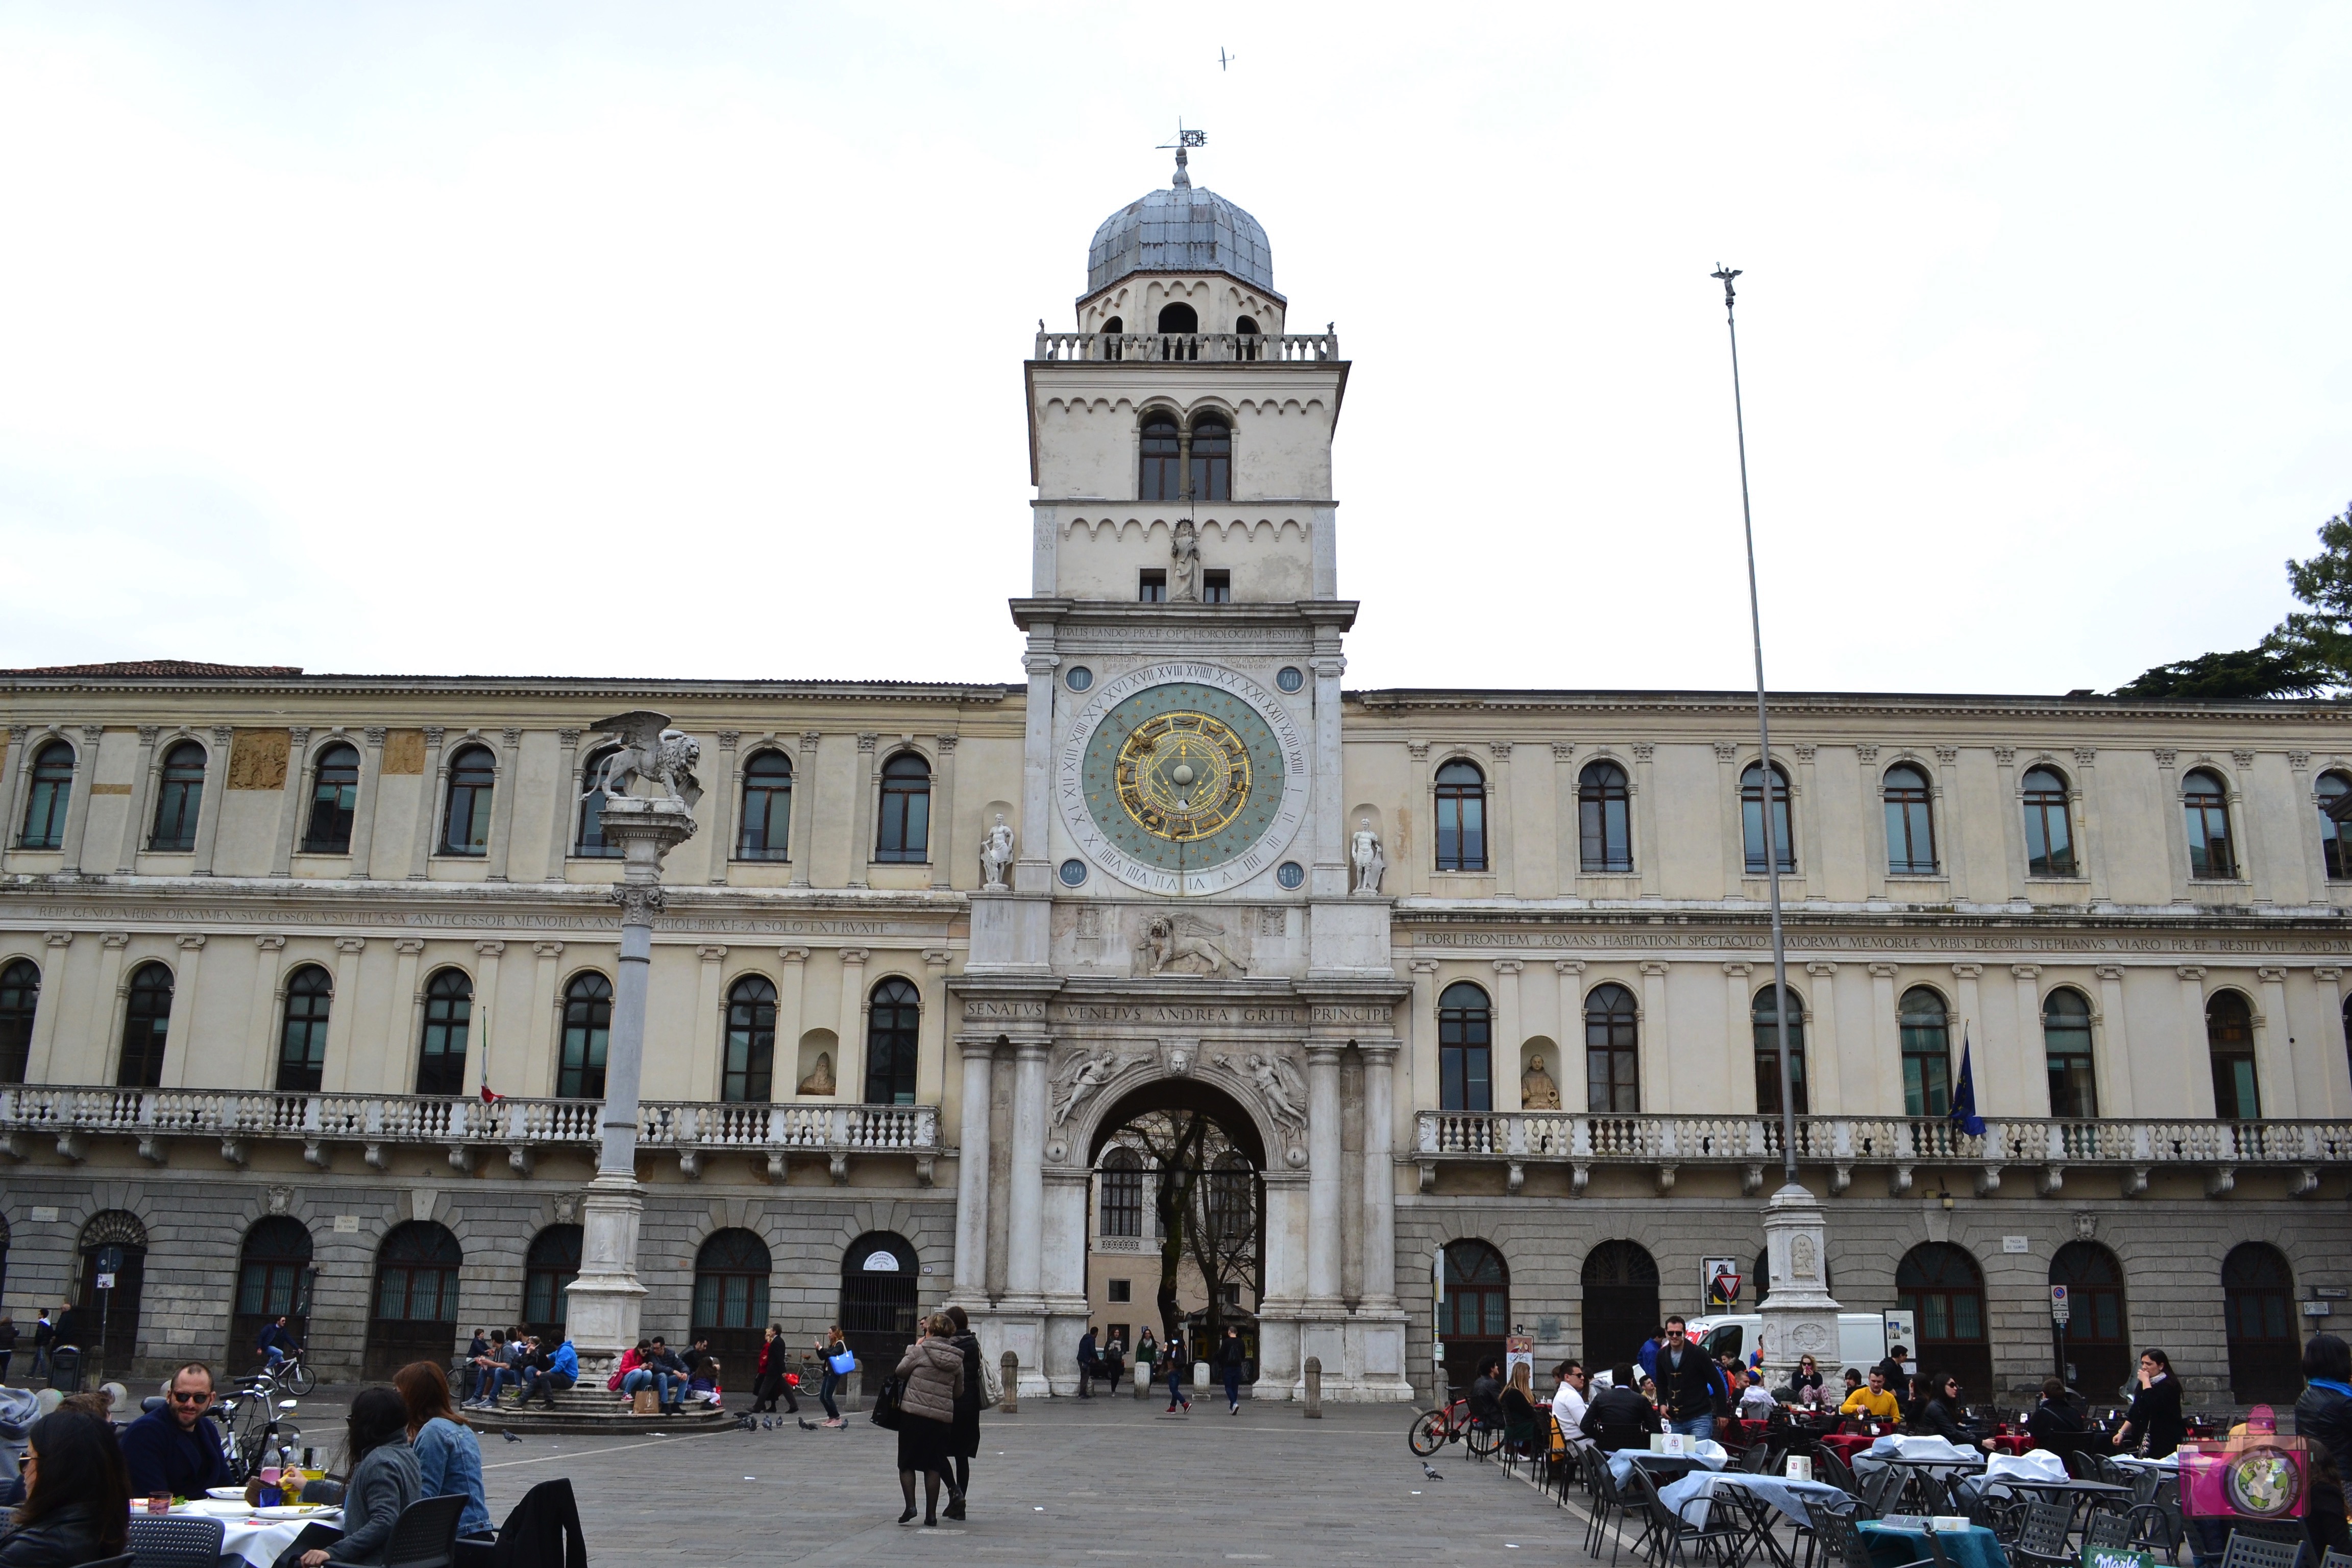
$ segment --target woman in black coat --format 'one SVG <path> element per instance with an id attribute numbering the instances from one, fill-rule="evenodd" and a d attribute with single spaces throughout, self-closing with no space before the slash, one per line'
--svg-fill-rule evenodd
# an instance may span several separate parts
<path id="1" fill-rule="evenodd" d="M 946 1518 L 965 1519 L 971 1461 L 977 1457 L 980 1440 L 980 1412 L 985 1398 L 982 1356 L 977 1338 L 970 1330 L 968 1315 L 961 1306 L 950 1306 L 945 1310 L 958 1331 L 951 1342 L 964 1353 L 963 1387 L 957 1397 L 946 1451 L 952 1460 L 954 1495 L 945 1512 Z"/>
<path id="2" fill-rule="evenodd" d="M 129 1503 L 127 1473 L 112 1430 L 106 1422 L 78 1411 L 58 1410 L 33 1424 L 27 1435 L 26 1498 L 0 1535 L 0 1568 L 68 1568 L 121 1554 L 125 1550 Z"/>
<path id="3" fill-rule="evenodd" d="M 2303 1354 L 2303 1371 L 2307 1385 L 2295 1405 L 2295 1431 L 2309 1447 L 2313 1474 L 2305 1527 L 2315 1555 L 2328 1549 L 2352 1551 L 2352 1527 L 2347 1527 L 2347 1480 L 2352 1479 L 2352 1349 L 2338 1336 L 2318 1333 L 2307 1342 Z"/>
<path id="4" fill-rule="evenodd" d="M 1948 1375 L 1925 1382 L 1926 1398 L 1914 1407 L 1906 1424 L 1913 1433 L 1938 1436 L 1958 1447 L 1978 1447 L 1990 1452 L 1993 1446 L 1991 1439 L 1979 1439 L 1965 1426 L 1961 1401 L 1961 1385 L 1956 1376 Z"/>
<path id="5" fill-rule="evenodd" d="M 2143 1351 L 2138 1363 L 2139 1387 L 2111 1444 L 2117 1448 L 2131 1447 L 2147 1458 L 2159 1458 L 2173 1455 L 2186 1431 L 2179 1380 L 2170 1374 L 2168 1358 L 2165 1352 L 2153 1348 Z"/>

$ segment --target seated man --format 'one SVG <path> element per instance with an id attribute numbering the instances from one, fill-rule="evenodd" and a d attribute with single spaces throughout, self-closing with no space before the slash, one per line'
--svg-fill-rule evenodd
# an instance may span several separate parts
<path id="1" fill-rule="evenodd" d="M 632 1394 L 640 1386 L 655 1388 L 662 1413 L 673 1415 L 678 1413 L 688 1392 L 689 1381 L 686 1366 L 675 1353 L 670 1351 L 663 1336 L 654 1336 L 645 1357 L 631 1377 L 646 1379 L 642 1384 L 632 1384 L 625 1380 L 624 1386 Z"/>
<path id="2" fill-rule="evenodd" d="M 2075 1407 L 2063 1381 L 2053 1376 L 2042 1384 L 2041 1399 L 2026 1418 L 2025 1426 L 2035 1447 L 2063 1455 L 2076 1451 L 2095 1452 L 2109 1446 L 2105 1433 L 2093 1427 L 2083 1413 Z"/>
<path id="3" fill-rule="evenodd" d="M 466 1403 L 468 1407 L 494 1407 L 499 1392 L 506 1386 L 520 1380 L 511 1366 L 505 1331 L 494 1329 L 480 1352 L 469 1357 L 468 1373 L 470 1384 Z"/>
<path id="4" fill-rule="evenodd" d="M 544 1357 L 544 1365 L 536 1365 L 526 1374 L 520 1404 L 527 1406 L 534 1396 L 542 1396 L 545 1407 L 551 1412 L 556 1408 L 556 1395 L 569 1389 L 576 1383 L 579 1371 L 576 1351 L 568 1339 L 560 1343 L 552 1353 Z"/>
<path id="5" fill-rule="evenodd" d="M 1769 1420 L 1780 1408 L 1779 1402 L 1769 1389 L 1764 1386 L 1761 1371 L 1750 1368 L 1745 1374 L 1746 1384 L 1739 1395 L 1737 1409 L 1737 1415 L 1743 1420 Z"/>
<path id="6" fill-rule="evenodd" d="M 1895 1396 L 1885 1385 L 1884 1365 L 1871 1367 L 1867 1376 L 1867 1386 L 1853 1389 L 1840 1406 L 1841 1414 L 1890 1424 L 1900 1415 L 1900 1407 Z"/>
<path id="7" fill-rule="evenodd" d="M 1502 1384 L 1500 1375 L 1502 1363 L 1499 1359 L 1490 1357 L 1481 1362 L 1467 1395 L 1468 1411 L 1475 1424 L 1485 1428 L 1500 1427 L 1504 1418 L 1501 1404 Z"/>
<path id="8" fill-rule="evenodd" d="M 1664 1430 L 1657 1408 L 1633 1384 L 1633 1367 L 1628 1363 L 1612 1368 L 1612 1385 L 1590 1401 L 1580 1429 L 1604 1452 L 1646 1447 L 1648 1436 Z"/>
<path id="9" fill-rule="evenodd" d="M 175 1372 L 166 1392 L 164 1408 L 141 1415 L 121 1433 L 120 1446 L 133 1497 L 142 1499 L 167 1493 L 174 1497 L 201 1498 L 209 1487 L 228 1485 L 231 1480 L 218 1427 L 202 1418 L 212 1402 L 214 1384 L 211 1370 L 203 1363 L 187 1363 Z"/>

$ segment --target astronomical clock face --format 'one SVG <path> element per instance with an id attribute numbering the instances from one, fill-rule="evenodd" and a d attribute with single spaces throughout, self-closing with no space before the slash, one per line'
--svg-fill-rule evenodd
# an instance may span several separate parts
<path id="1" fill-rule="evenodd" d="M 1060 751 L 1057 786 L 1066 825 L 1092 861 L 1123 881 L 1150 891 L 1177 895 L 1215 892 L 1236 885 L 1273 867 L 1304 819 L 1308 780 L 1304 734 L 1276 695 L 1245 676 L 1213 666 L 1180 662 L 1145 667 L 1108 682 L 1076 713 Z"/>

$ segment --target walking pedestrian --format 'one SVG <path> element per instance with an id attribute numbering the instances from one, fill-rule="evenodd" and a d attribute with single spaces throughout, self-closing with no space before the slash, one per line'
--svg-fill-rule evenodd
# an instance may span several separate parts
<path id="1" fill-rule="evenodd" d="M 787 1413 L 798 1413 L 797 1400 L 786 1370 L 786 1347 L 781 1324 L 771 1323 L 761 1349 L 756 1370 L 751 1413 L 776 1412 L 779 1398 L 783 1400 Z"/>
<path id="2" fill-rule="evenodd" d="M 56 1329 L 50 1311 L 45 1308 L 39 1312 L 33 1336 L 34 1357 L 28 1379 L 48 1375 L 52 1368 L 52 1352 L 56 1339 Z"/>
<path id="3" fill-rule="evenodd" d="M 1246 1367 L 1247 1352 L 1237 1327 L 1228 1326 L 1225 1338 L 1219 1346 L 1216 1363 L 1222 1373 L 1225 1394 L 1229 1403 L 1229 1415 L 1237 1415 L 1240 1384 Z"/>
<path id="4" fill-rule="evenodd" d="M 1097 1373 L 1100 1363 L 1094 1327 L 1089 1323 L 1078 1342 L 1076 1352 L 1077 1378 L 1077 1398 L 1092 1398 L 1091 1381 Z"/>
<path id="5" fill-rule="evenodd" d="M 952 1509 L 962 1500 L 950 1471 L 950 1449 L 957 1403 L 965 1384 L 966 1354 L 954 1344 L 955 1326 L 945 1313 L 935 1313 L 925 1322 L 925 1337 L 911 1344 L 898 1364 L 895 1374 L 904 1380 L 898 1400 L 898 1462 L 905 1505 L 898 1522 L 905 1525 L 915 1518 L 915 1476 L 919 1470 L 925 1478 L 926 1527 L 937 1525 L 938 1497 L 944 1472 Z"/>
<path id="6" fill-rule="evenodd" d="M 13 1356 L 19 1336 L 12 1317 L 0 1316 L 0 1384 L 5 1383 Z"/>
<path id="7" fill-rule="evenodd" d="M 2162 1458 L 2173 1454 L 2186 1432 L 2179 1381 L 2170 1376 L 2168 1356 L 2161 1349 L 2144 1349 L 2138 1361 L 2138 1390 L 2135 1393 L 2124 1422 L 2113 1437 L 2112 1446 L 2118 1449 L 2131 1447 L 2148 1458 Z"/>
<path id="8" fill-rule="evenodd" d="M 1135 1351 L 1136 1379 L 1147 1386 L 1155 1380 L 1159 1349 L 1150 1327 L 1146 1325 L 1141 1330 Z"/>
<path id="9" fill-rule="evenodd" d="M 963 1386 L 957 1394 L 949 1449 L 953 1469 L 950 1480 L 954 1495 L 945 1513 L 948 1518 L 961 1520 L 966 1517 L 966 1504 L 970 1485 L 970 1465 L 979 1452 L 981 1408 L 986 1400 L 986 1377 L 982 1351 L 976 1336 L 971 1331 L 967 1313 L 961 1306 L 950 1306 L 945 1312 L 957 1331 L 952 1342 L 963 1352 Z"/>
<path id="10" fill-rule="evenodd" d="M 845 1425 L 834 1394 L 856 1363 L 838 1323 L 830 1327 L 827 1339 L 818 1343 L 816 1348 L 824 1366 L 820 1387 L 820 1401 L 826 1413 L 823 1426 L 837 1428 Z"/>
<path id="11" fill-rule="evenodd" d="M 1123 1347 L 1118 1336 L 1114 1332 L 1100 1357 L 1100 1365 L 1111 1396 L 1116 1397 L 1119 1380 L 1125 1366 L 1125 1355 Z"/>
<path id="12" fill-rule="evenodd" d="M 1181 1340 L 1173 1334 L 1161 1347 L 1170 1399 L 1166 1413 L 1174 1413 L 1181 1407 L 1189 1414 L 1192 1403 L 1183 1390 L 1184 1376 L 1189 1368 L 1185 1367 Z"/>

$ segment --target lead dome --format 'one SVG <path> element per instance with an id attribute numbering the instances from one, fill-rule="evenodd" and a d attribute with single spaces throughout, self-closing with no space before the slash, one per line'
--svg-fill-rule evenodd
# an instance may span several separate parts
<path id="1" fill-rule="evenodd" d="M 1158 272 L 1222 272 L 1280 300 L 1273 286 L 1270 245 L 1263 226 L 1248 212 L 1213 192 L 1192 186 L 1181 153 L 1171 187 L 1150 192 L 1112 215 L 1097 229 L 1089 248 L 1087 294 L 1092 297 L 1132 274 Z"/>

